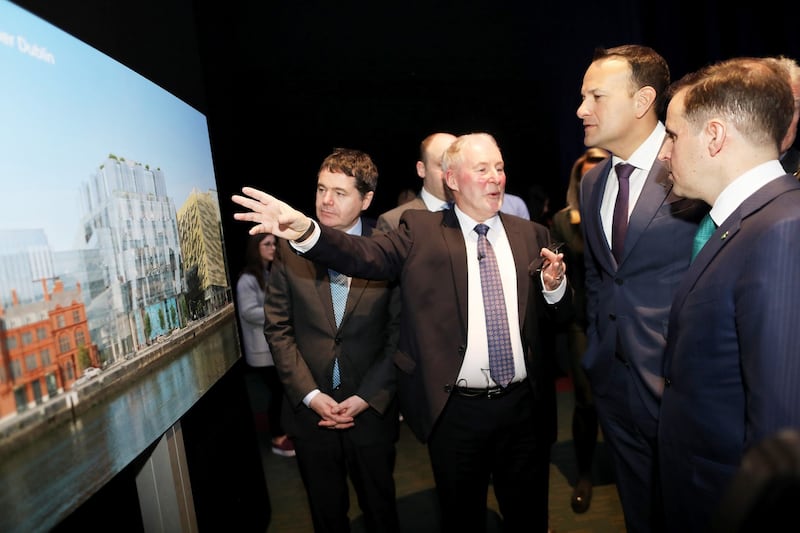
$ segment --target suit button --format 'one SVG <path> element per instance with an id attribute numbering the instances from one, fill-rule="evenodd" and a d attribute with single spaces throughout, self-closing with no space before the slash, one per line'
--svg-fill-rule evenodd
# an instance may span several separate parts
<path id="1" fill-rule="evenodd" d="M 622 278 L 615 278 L 614 282 L 618 285 L 622 285 L 624 283 Z"/>
<path id="2" fill-rule="evenodd" d="M 336 337 L 335 337 L 334 341 L 336 345 L 340 345 L 342 342 L 341 338 L 338 336 Z"/>
<path id="3" fill-rule="evenodd" d="M 665 377 L 664 383 L 665 387 L 670 387 L 671 385 L 671 381 L 670 379 Z"/>

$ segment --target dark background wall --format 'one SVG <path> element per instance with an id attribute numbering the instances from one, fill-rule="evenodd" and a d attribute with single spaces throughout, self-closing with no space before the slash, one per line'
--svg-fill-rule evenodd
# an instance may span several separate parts
<path id="1" fill-rule="evenodd" d="M 668 59 L 674 79 L 709 62 L 740 55 L 787 55 L 800 59 L 800 38 L 796 6 L 787 9 L 770 0 L 739 9 L 721 0 L 650 2 L 646 6 L 631 0 L 547 2 L 417 2 L 254 0 L 203 1 L 199 0 L 17 0 L 19 4 L 124 63 L 208 115 L 231 279 L 235 280 L 241 265 L 248 226 L 231 220 L 236 207 L 228 199 L 245 184 L 262 188 L 312 214 L 316 174 L 320 161 L 336 145 L 363 149 L 373 156 L 381 174 L 371 216 L 393 207 L 398 190 L 421 185 L 414 169 L 419 141 L 430 132 L 446 130 L 457 134 L 485 130 L 497 137 L 507 162 L 508 190 L 525 197 L 530 186 L 537 183 L 550 193 L 554 210 L 562 206 L 567 176 L 573 160 L 583 151 L 581 122 L 575 116 L 582 76 L 595 47 L 637 42 L 652 46 Z M 226 474 L 250 468 L 228 461 L 202 472 L 208 491 L 196 494 L 199 506 L 220 496 L 210 488 L 227 485 Z M 227 439 L 228 448 L 216 448 L 222 441 L 200 435 L 192 438 L 196 455 L 242 457 L 235 438 Z M 263 530 L 263 516 L 247 516 L 249 506 L 233 499 L 228 507 L 244 522 L 250 520 Z M 216 430 L 201 421 L 226 416 L 206 409 L 194 429 Z M 236 394 L 229 392 L 211 402 L 219 405 Z M 253 479 L 254 495 L 266 489 Z M 190 432 L 192 413 L 185 421 Z M 207 505 L 209 513 L 220 506 Z M 203 522 L 214 523 L 214 514 Z"/>
<path id="2" fill-rule="evenodd" d="M 486 130 L 497 137 L 507 163 L 508 190 L 526 198 L 530 185 L 539 184 L 550 194 L 554 209 L 563 207 L 567 176 L 572 162 L 584 149 L 581 123 L 575 115 L 582 77 L 595 47 L 635 42 L 650 45 L 667 58 L 675 79 L 709 62 L 737 55 L 789 55 L 800 59 L 800 40 L 796 16 L 763 2 L 741 11 L 720 0 L 657 2 L 572 0 L 564 2 L 241 2 L 223 15 L 199 9 L 212 122 L 225 128 L 224 137 L 215 139 L 221 164 L 220 195 L 223 201 L 244 184 L 261 187 L 313 215 L 314 182 L 320 161 L 335 146 L 359 147 L 374 156 L 380 172 L 377 194 L 370 212 L 373 216 L 394 205 L 398 190 L 421 186 L 414 169 L 419 141 L 430 132 L 444 130 L 459 134 Z M 241 249 L 242 224 L 233 223 L 225 234 L 230 248 Z M 225 43 L 218 21 L 227 17 L 233 37 Z M 239 258 L 230 253 L 232 265 Z"/>
<path id="3" fill-rule="evenodd" d="M 419 141 L 430 132 L 446 130 L 457 134 L 485 130 L 496 136 L 506 158 L 509 190 L 526 198 L 530 185 L 539 184 L 550 194 L 553 210 L 562 207 L 570 164 L 583 150 L 581 123 L 575 115 L 582 76 L 595 47 L 635 42 L 652 46 L 669 61 L 674 79 L 709 62 L 739 55 L 788 55 L 800 59 L 800 38 L 796 9 L 781 9 L 777 1 L 769 0 L 738 9 L 723 0 L 657 2 L 577 0 L 549 3 L 523 1 L 421 2 L 345 2 L 233 0 L 218 3 L 193 0 L 106 2 L 102 0 L 26 0 L 18 2 L 111 54 L 208 114 L 231 274 L 238 273 L 247 226 L 230 220 L 235 207 L 228 199 L 245 184 L 263 188 L 312 215 L 316 172 L 323 157 L 335 146 L 357 147 L 373 155 L 381 174 L 371 216 L 394 206 L 398 190 L 421 186 L 414 169 Z M 187 19 L 186 12 L 195 11 L 195 21 Z"/>

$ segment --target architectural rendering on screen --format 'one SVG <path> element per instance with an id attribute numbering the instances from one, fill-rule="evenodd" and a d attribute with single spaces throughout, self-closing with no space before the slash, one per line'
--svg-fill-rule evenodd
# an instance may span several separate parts
<path id="1" fill-rule="evenodd" d="M 0 423 L 72 391 L 178 335 L 183 330 L 231 305 L 229 281 L 224 259 L 219 206 L 205 115 L 130 69 L 17 6 L 0 0 L 0 63 L 3 73 L 0 119 L 0 291 Z"/>

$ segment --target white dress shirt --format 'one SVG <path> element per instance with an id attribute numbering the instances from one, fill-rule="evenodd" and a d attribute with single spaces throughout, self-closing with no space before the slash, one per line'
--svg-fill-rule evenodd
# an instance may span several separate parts
<path id="1" fill-rule="evenodd" d="M 665 126 L 659 121 L 656 127 L 647 139 L 631 156 L 626 162 L 617 156 L 612 156 L 612 167 L 606 183 L 600 211 L 604 233 L 610 246 L 614 207 L 619 186 L 616 174 L 615 166 L 620 162 L 628 163 L 636 167 L 629 179 L 628 218 L 633 211 L 653 164 L 657 157 L 665 136 Z"/>
<path id="2" fill-rule="evenodd" d="M 478 234 L 473 230 L 478 223 L 465 214 L 456 206 L 454 209 L 462 230 L 467 251 L 468 297 L 467 343 L 465 356 L 458 376 L 457 385 L 462 387 L 479 388 L 495 387 L 496 383 L 490 377 L 487 333 L 477 248 Z M 482 222 L 490 227 L 487 237 L 494 251 L 502 278 L 503 290 L 507 313 L 510 337 L 514 356 L 515 375 L 512 382 L 523 381 L 527 375 L 519 325 L 516 269 L 511 248 L 499 215 Z"/>
<path id="3" fill-rule="evenodd" d="M 787 174 L 778 160 L 772 160 L 761 164 L 749 170 L 730 183 L 719 195 L 709 213 L 718 227 L 739 207 L 744 200 L 771 181 Z"/>
<path id="4" fill-rule="evenodd" d="M 479 388 L 487 388 L 497 386 L 489 375 L 488 344 L 477 250 L 477 234 L 473 229 L 478 223 L 462 212 L 458 207 L 453 207 L 464 236 L 468 260 L 468 327 L 467 349 L 458 378 L 457 385 L 464 387 Z M 498 215 L 482 222 L 490 227 L 487 238 L 493 247 L 502 276 L 504 296 L 515 363 L 515 375 L 513 382 L 521 381 L 527 377 L 519 324 L 516 269 L 512 252 L 503 226 Z M 301 253 L 309 250 L 318 242 L 321 232 L 317 223 L 312 220 L 314 227 L 310 236 L 300 243 L 291 240 L 289 244 Z M 567 282 L 566 277 L 554 291 L 543 290 L 543 296 L 548 303 L 558 302 L 565 295 Z"/>
<path id="5" fill-rule="evenodd" d="M 445 209 L 449 207 L 448 203 L 443 201 L 436 197 L 428 191 L 423 187 L 420 191 L 419 195 L 422 200 L 426 206 L 427 210 L 432 212 L 439 211 Z"/>

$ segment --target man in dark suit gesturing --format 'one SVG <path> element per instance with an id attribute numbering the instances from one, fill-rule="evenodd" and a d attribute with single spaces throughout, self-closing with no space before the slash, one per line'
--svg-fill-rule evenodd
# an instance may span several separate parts
<path id="1" fill-rule="evenodd" d="M 288 401 L 283 402 L 283 423 L 295 446 L 299 469 L 308 497 L 314 528 L 316 533 L 349 531 L 347 473 L 355 489 L 368 532 L 399 532 L 393 471 L 396 457 L 395 443 L 398 437 L 398 408 L 395 394 L 396 380 L 392 357 L 396 350 L 399 327 L 399 296 L 388 282 L 347 277 L 298 255 L 282 240 L 272 270 L 265 298 L 265 331 Z M 318 223 L 333 232 L 371 235 L 373 231 L 359 215 L 370 206 L 377 183 L 378 172 L 371 158 L 361 151 L 339 148 L 324 159 L 318 173 L 315 204 Z"/>
<path id="2" fill-rule="evenodd" d="M 667 531 L 686 533 L 707 531 L 713 514 L 748 449 L 786 427 L 800 428 L 800 365 L 797 352 L 800 345 L 800 185 L 778 162 L 779 146 L 793 113 L 793 98 L 784 73 L 770 61 L 742 57 L 712 65 L 677 82 L 666 117 L 667 138 L 658 156 L 668 164 L 675 194 L 704 200 L 711 205 L 708 233 L 698 235 L 695 258 L 680 283 L 671 308 L 664 368 L 665 384 L 658 435 Z"/>
<path id="3" fill-rule="evenodd" d="M 252 211 L 234 214 L 237 220 L 256 222 L 250 233 L 269 231 L 293 241 L 292 246 L 310 258 L 344 273 L 370 279 L 399 279 L 403 304 L 399 349 L 395 357 L 398 373 L 398 392 L 404 417 L 420 441 L 427 442 L 441 508 L 442 529 L 449 532 L 482 531 L 486 523 L 486 497 L 491 478 L 506 531 L 547 532 L 550 447 L 555 439 L 555 397 L 551 355 L 542 351 L 541 338 L 546 319 L 569 319 L 572 309 L 561 256 L 547 249 L 550 234 L 543 225 L 500 213 L 506 179 L 502 156 L 493 136 L 480 133 L 461 136 L 446 150 L 443 160 L 446 186 L 453 192 L 455 208 L 443 211 L 409 210 L 403 214 L 398 230 L 367 238 L 350 236 L 318 226 L 302 213 L 261 191 L 247 187 L 232 200 Z M 500 332 L 488 328 L 482 291 L 481 263 L 495 258 L 501 273 L 494 286 L 502 286 L 509 350 L 510 382 L 497 381 L 488 353 Z"/>

